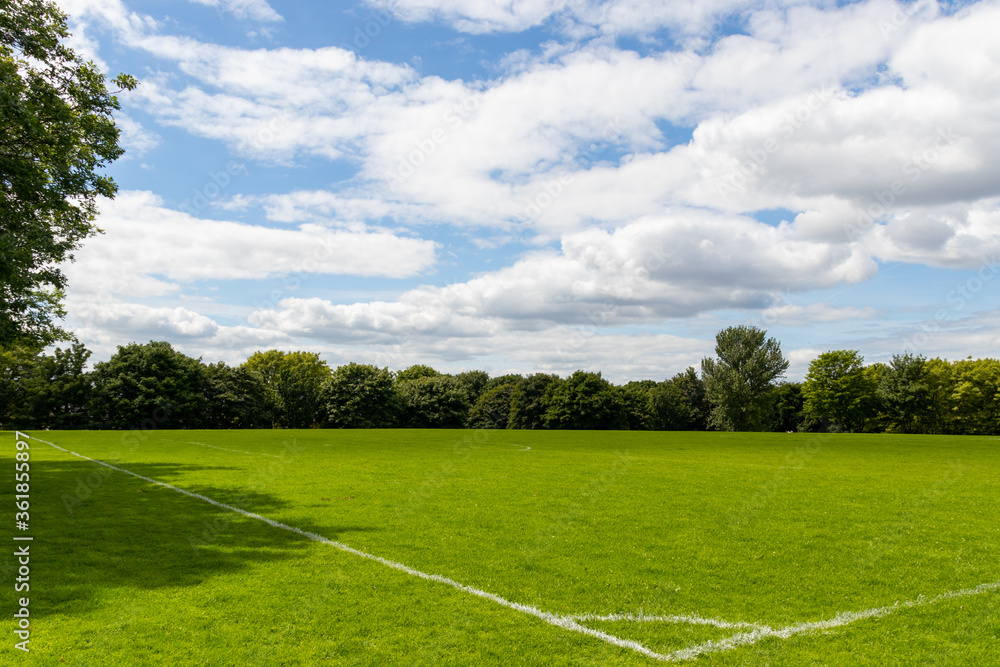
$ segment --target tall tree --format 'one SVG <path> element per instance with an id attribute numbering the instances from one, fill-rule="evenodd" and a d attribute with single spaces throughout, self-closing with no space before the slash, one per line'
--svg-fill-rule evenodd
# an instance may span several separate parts
<path id="1" fill-rule="evenodd" d="M 195 428 L 201 425 L 206 404 L 205 392 L 206 380 L 200 361 L 178 352 L 167 342 L 151 342 L 147 344 L 134 343 L 118 347 L 118 351 L 106 362 L 97 363 L 92 374 L 93 390 L 90 407 L 96 426 L 110 429 Z"/>
<path id="2" fill-rule="evenodd" d="M 766 337 L 766 331 L 752 326 L 741 325 L 726 328 L 716 335 L 716 359 L 706 358 L 701 362 L 707 397 L 714 405 L 711 416 L 711 425 L 722 430 L 745 431 L 759 431 L 768 429 L 771 416 L 771 392 L 775 380 L 783 376 L 790 363 L 783 358 L 778 340 Z"/>
<path id="3" fill-rule="evenodd" d="M 37 356 L 29 373 L 23 378 L 24 386 L 21 422 L 29 428 L 75 429 L 85 428 L 89 423 L 87 405 L 91 390 L 90 379 L 85 370 L 86 363 L 91 354 L 81 343 L 77 342 L 65 349 L 56 348 L 52 355 L 41 354 Z"/>
<path id="4" fill-rule="evenodd" d="M 326 425 L 335 428 L 389 428 L 395 426 L 399 415 L 399 403 L 394 386 L 394 376 L 387 368 L 352 363 L 336 368 L 321 389 L 326 412 Z"/>
<path id="5" fill-rule="evenodd" d="M 418 379 L 424 377 L 439 377 L 443 374 L 428 365 L 416 364 L 396 373 L 396 381 L 401 382 Z"/>
<path id="6" fill-rule="evenodd" d="M 545 427 L 544 420 L 546 409 L 544 399 L 550 384 L 564 381 L 555 375 L 538 373 L 523 378 L 515 385 L 511 398 L 511 408 L 510 417 L 507 425 L 507 429 L 540 429 Z"/>
<path id="7" fill-rule="evenodd" d="M 921 355 L 906 353 L 894 355 L 889 363 L 883 368 L 877 392 L 882 409 L 887 419 L 889 430 L 900 433 L 917 433 L 933 416 L 930 391 L 927 375 L 926 359 Z"/>
<path id="8" fill-rule="evenodd" d="M 804 412 L 804 401 L 802 393 L 802 384 L 794 382 L 779 382 L 773 391 L 773 429 L 777 431 L 789 432 L 807 431 L 812 429 L 815 424 Z"/>
<path id="9" fill-rule="evenodd" d="M 616 387 L 622 407 L 622 412 L 624 419 L 624 428 L 631 430 L 649 430 L 654 428 L 653 407 L 653 396 L 659 386 L 655 381 L 650 380 L 630 381 L 622 386 Z"/>
<path id="10" fill-rule="evenodd" d="M 117 189 L 113 179 L 99 172 L 123 154 L 112 112 L 119 108 L 119 101 L 107 88 L 104 75 L 62 43 L 68 36 L 66 17 L 54 3 L 41 0 L 0 0 L 0 345 L 23 342 L 46 344 L 69 336 L 55 323 L 62 315 L 62 293 L 67 281 L 58 264 L 70 259 L 84 239 L 98 232 L 94 224 L 97 197 L 113 197 Z M 130 75 L 119 75 L 113 82 L 122 89 L 133 89 L 137 83 Z"/>
<path id="11" fill-rule="evenodd" d="M 454 375 L 456 380 L 466 391 L 471 404 L 475 404 L 488 387 L 490 379 L 488 372 L 477 370 L 467 371 Z"/>
<path id="12" fill-rule="evenodd" d="M 271 390 L 276 402 L 273 408 L 276 419 L 276 425 L 285 428 L 309 428 L 319 424 L 323 419 L 321 390 L 324 383 L 330 376 L 330 370 L 326 363 L 320 359 L 318 354 L 304 351 L 288 352 L 270 350 L 252 354 L 242 366 L 259 374 L 265 386 Z"/>
<path id="13" fill-rule="evenodd" d="M 951 397 L 949 401 L 959 433 L 973 435 L 1000 435 L 1000 361 L 993 359 L 959 360 L 953 364 Z"/>
<path id="14" fill-rule="evenodd" d="M 676 387 L 682 393 L 688 407 L 681 406 L 682 421 L 676 425 L 677 429 L 671 428 L 671 430 L 705 430 L 708 426 L 712 406 L 707 398 L 704 381 L 698 375 L 694 367 L 689 367 L 684 371 L 677 374 L 665 382 Z"/>
<path id="15" fill-rule="evenodd" d="M 699 411 L 684 392 L 680 383 L 667 381 L 656 386 L 651 392 L 651 428 L 655 430 L 684 431 L 704 429 L 704 420 Z"/>
<path id="16" fill-rule="evenodd" d="M 829 423 L 836 432 L 860 430 L 867 418 L 873 416 L 876 386 L 865 371 L 863 358 L 857 350 L 837 350 L 824 353 L 811 362 L 802 389 L 805 413 L 814 419 Z"/>
<path id="17" fill-rule="evenodd" d="M 470 410 L 469 423 L 469 428 L 488 429 L 503 429 L 507 428 L 510 416 L 512 397 L 516 383 L 509 383 L 492 387 L 484 392 Z"/>
<path id="18" fill-rule="evenodd" d="M 467 424 L 470 407 L 467 391 L 454 377 L 440 375 L 418 377 L 414 379 L 398 382 L 396 386 L 402 405 L 403 416 L 402 421 L 404 426 L 412 428 L 462 428 Z"/>
<path id="19" fill-rule="evenodd" d="M 203 414 L 202 427 L 216 429 L 236 429 L 269 428 L 274 424 L 275 417 L 272 411 L 277 402 L 274 397 L 271 389 L 267 387 L 259 373 L 244 367 L 233 367 L 221 362 L 205 366 L 207 406 Z"/>
<path id="20" fill-rule="evenodd" d="M 26 401 L 28 379 L 34 371 L 40 351 L 37 347 L 17 345 L 10 346 L 0 346 L 0 425 L 15 428 L 28 427 L 20 423 L 24 418 L 24 408 Z"/>
<path id="21" fill-rule="evenodd" d="M 544 419 L 545 428 L 553 429 L 600 430 L 627 428 L 624 406 L 619 393 L 600 374 L 578 370 L 563 382 L 549 384 L 543 401 L 546 408 Z"/>

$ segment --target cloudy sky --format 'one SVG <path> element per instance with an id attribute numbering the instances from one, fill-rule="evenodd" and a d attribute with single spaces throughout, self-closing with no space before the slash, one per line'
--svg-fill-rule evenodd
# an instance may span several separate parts
<path id="1" fill-rule="evenodd" d="M 167 340 L 189 355 L 237 364 L 258 349 L 317 350 L 333 366 L 353 360 L 397 369 L 424 362 L 446 372 L 474 368 L 497 372 L 600 370 L 612 381 L 668 377 L 712 352 L 715 332 L 733 323 L 760 325 L 781 341 L 797 379 L 818 352 L 852 347 L 874 362 L 904 350 L 950 359 L 1000 354 L 1000 3 L 849 2 L 719 0 L 370 0 L 366 3 L 295 0 L 59 0 L 71 18 L 74 45 L 113 75 L 124 70 L 142 81 L 138 90 L 124 95 L 120 120 L 127 156 L 111 168 L 121 192 L 101 206 L 102 236 L 90 239 L 69 267 L 68 325 L 101 361 L 129 341 Z"/>

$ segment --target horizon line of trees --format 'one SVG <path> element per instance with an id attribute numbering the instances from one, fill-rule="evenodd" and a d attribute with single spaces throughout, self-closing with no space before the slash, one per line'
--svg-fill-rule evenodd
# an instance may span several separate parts
<path id="1" fill-rule="evenodd" d="M 56 429 L 417 428 L 809 431 L 1000 435 L 1000 360 L 988 359 L 950 361 L 906 353 L 894 355 L 889 363 L 866 364 L 857 350 L 831 350 L 812 360 L 804 382 L 780 382 L 788 366 L 777 341 L 756 327 L 736 326 L 718 332 L 715 357 L 702 360 L 700 374 L 693 366 L 663 381 L 643 380 L 614 385 L 597 372 L 577 371 L 565 378 L 544 373 L 491 376 L 480 370 L 447 375 L 423 364 L 396 371 L 367 364 L 351 363 L 332 369 L 315 353 L 271 350 L 254 353 L 242 365 L 208 364 L 183 354 L 164 341 L 120 346 L 114 357 L 85 370 L 90 353 L 81 343 L 47 354 L 36 348 L 0 347 L 0 425 L 16 429 Z"/>

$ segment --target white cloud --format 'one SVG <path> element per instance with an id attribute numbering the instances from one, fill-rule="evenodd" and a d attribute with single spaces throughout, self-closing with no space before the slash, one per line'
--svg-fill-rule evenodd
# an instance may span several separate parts
<path id="1" fill-rule="evenodd" d="M 491 338 L 505 331 L 539 331 L 554 325 L 609 327 L 630 324 L 651 324 L 721 308 L 763 307 L 780 290 L 801 291 L 867 279 L 876 271 L 873 260 L 853 250 L 794 240 L 788 226 L 776 228 L 744 219 L 728 219 L 681 211 L 674 215 L 643 220 L 610 233 L 594 230 L 566 235 L 560 252 L 533 252 L 510 267 L 442 288 L 422 287 L 403 293 L 396 302 L 337 304 L 318 298 L 282 300 L 278 310 L 258 310 L 249 317 L 252 324 L 298 336 L 347 341 L 369 337 L 390 344 L 413 336 Z"/>
<path id="2" fill-rule="evenodd" d="M 263 22 L 278 22 L 284 19 L 270 6 L 266 0 L 190 0 L 196 3 L 213 7 L 220 11 L 226 11 L 241 19 L 250 19 Z"/>
<path id="3" fill-rule="evenodd" d="M 873 319 L 880 314 L 875 308 L 869 307 L 860 308 L 851 306 L 834 306 L 818 302 L 805 305 L 789 304 L 769 307 L 763 310 L 760 317 L 761 321 L 768 326 L 810 326 L 821 323 L 841 322 L 846 320 Z"/>
<path id="4" fill-rule="evenodd" d="M 435 260 L 435 242 L 401 237 L 385 231 L 372 230 L 362 231 L 331 230 L 315 224 L 305 225 L 296 230 L 276 229 L 233 222 L 199 219 L 185 213 L 164 207 L 161 198 L 149 192 L 130 191 L 119 193 L 115 200 L 104 202 L 97 223 L 106 233 L 89 240 L 76 255 L 76 261 L 64 267 L 74 291 L 93 293 L 105 291 L 136 296 L 162 295 L 177 291 L 179 283 L 189 283 L 200 280 L 253 280 L 288 274 L 301 275 L 348 275 L 399 278 L 416 276 L 432 267 Z"/>
<path id="5" fill-rule="evenodd" d="M 920 209 L 892 217 L 886 224 L 875 227 L 869 242 L 873 252 L 884 260 L 899 261 L 949 268 L 984 269 L 1000 263 L 1000 197 L 981 201 Z"/>
<path id="6" fill-rule="evenodd" d="M 128 303 L 100 303 L 91 301 L 85 305 L 81 304 L 75 310 L 75 316 L 92 326 L 113 330 L 123 336 L 209 337 L 216 333 L 219 327 L 213 320 L 196 312 L 183 308 L 152 307 L 140 304 Z"/>
<path id="7" fill-rule="evenodd" d="M 518 32 L 554 21 L 569 35 L 590 36 L 600 33 L 611 35 L 648 34 L 664 28 L 670 28 L 685 36 L 713 31 L 717 23 L 728 16 L 742 14 L 749 9 L 745 0 L 679 0 L 668 2 L 653 0 L 517 0 L 500 4 L 489 0 L 371 0 L 370 4 L 392 12 L 399 19 L 412 22 L 443 21 L 460 31 L 471 33 Z M 779 8 L 801 4 L 793 0 L 768 4 Z"/>
<path id="8" fill-rule="evenodd" d="M 156 133 L 148 129 L 125 113 L 116 114 L 115 121 L 121 132 L 120 144 L 126 150 L 124 158 L 142 157 L 160 145 L 162 138 Z"/>

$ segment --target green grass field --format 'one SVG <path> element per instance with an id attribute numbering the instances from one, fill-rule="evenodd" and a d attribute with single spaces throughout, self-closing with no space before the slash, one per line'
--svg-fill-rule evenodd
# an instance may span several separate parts
<path id="1" fill-rule="evenodd" d="M 779 434 L 473 431 L 152 431 L 144 433 L 56 432 L 31 434 L 73 452 L 283 524 L 276 526 L 31 440 L 30 530 L 23 534 L 14 527 L 14 433 L 4 433 L 1 491 L 8 546 L 15 535 L 31 535 L 30 594 L 14 593 L 14 547 L 0 558 L 5 623 L 0 663 L 50 665 L 653 665 L 665 661 L 704 665 L 1000 665 L 1000 442 L 997 438 Z M 30 596 L 31 653 L 14 649 L 16 599 Z M 406 567 L 409 571 L 342 549 L 343 545 Z M 320 542 L 286 528 L 295 528 L 337 543 Z"/>

